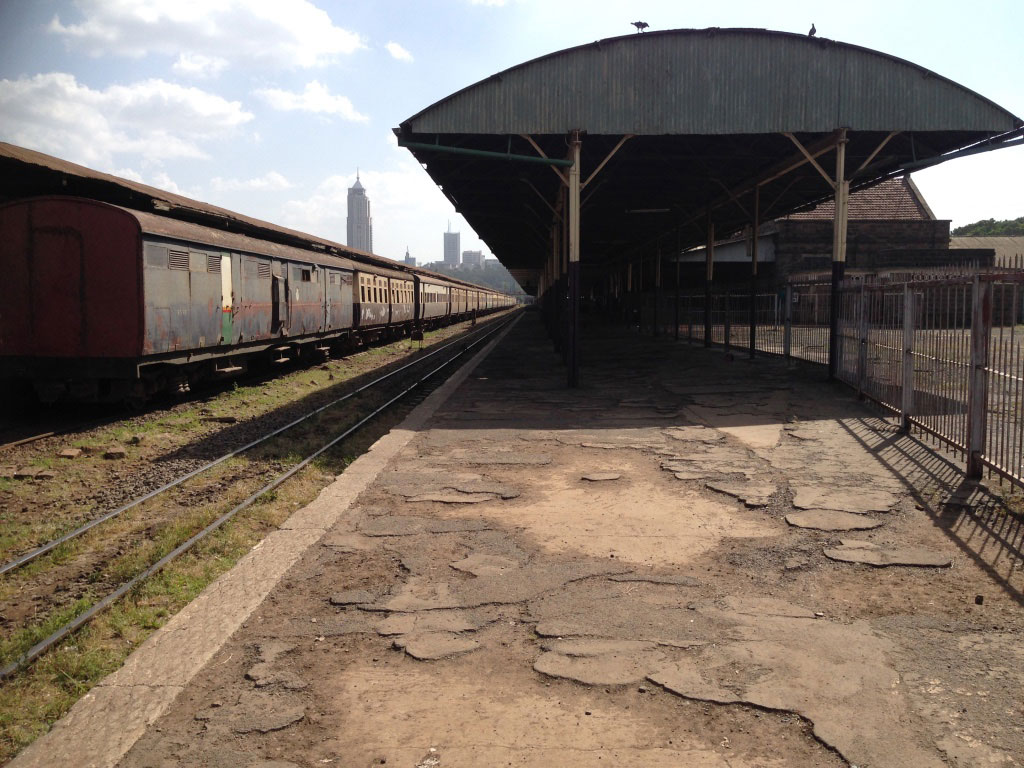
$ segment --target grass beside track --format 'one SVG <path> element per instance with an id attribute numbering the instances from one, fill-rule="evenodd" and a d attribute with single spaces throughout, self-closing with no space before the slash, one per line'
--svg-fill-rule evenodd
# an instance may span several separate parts
<path id="1" fill-rule="evenodd" d="M 0 766 L 51 727 L 75 702 L 106 675 L 116 670 L 134 649 L 299 508 L 307 504 L 353 460 L 403 418 L 409 407 L 400 407 L 381 416 L 257 502 L 77 632 L 0 685 Z M 118 534 L 128 536 L 129 545 L 117 547 L 96 571 L 85 590 L 0 638 L 0 660 L 10 661 L 94 603 L 113 586 L 128 580 L 233 504 L 345 427 L 322 416 L 300 427 L 284 447 L 275 440 L 254 450 L 252 457 L 230 460 L 198 478 L 209 484 L 232 479 L 230 497 L 189 509 L 191 486 L 175 489 L 163 503 L 184 509 L 151 525 L 146 510 L 148 502 L 10 575 L 0 587 L 0 603 L 33 578 L 102 547 Z M 317 368 L 298 370 L 277 379 L 229 390 L 210 398 L 126 424 L 109 426 L 70 444 L 81 447 L 128 443 L 139 435 L 144 446 L 149 435 L 176 434 L 181 445 L 210 433 L 209 424 L 203 421 L 204 411 L 237 415 L 240 420 L 279 408 L 320 388 L 333 387 L 406 355 L 411 344 L 406 341 L 368 349 L 362 353 Z M 5 515 L 0 522 L 0 552 L 8 553 L 64 531 L 99 513 L 100 509 L 66 507 L 73 479 L 68 478 L 46 490 L 45 504 L 72 512 L 30 527 Z M 455 327 L 428 335 L 427 342 L 450 338 Z M 274 468 L 272 472 L 245 474 L 248 464 Z M 353 399 L 368 410 L 371 406 L 363 395 Z M 14 486 L 21 494 L 33 487 L 23 482 Z"/>

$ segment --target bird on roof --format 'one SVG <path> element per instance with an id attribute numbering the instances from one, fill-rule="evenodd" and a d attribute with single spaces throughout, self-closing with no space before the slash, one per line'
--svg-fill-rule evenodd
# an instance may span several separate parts
<path id="1" fill-rule="evenodd" d="M 638 33 L 642 32 L 649 27 L 649 24 L 643 21 L 630 22 L 636 28 Z"/>
<path id="2" fill-rule="evenodd" d="M 812 21 L 812 25 L 808 33 L 808 36 L 811 37 L 815 36 L 817 31 L 815 26 L 813 22 Z"/>

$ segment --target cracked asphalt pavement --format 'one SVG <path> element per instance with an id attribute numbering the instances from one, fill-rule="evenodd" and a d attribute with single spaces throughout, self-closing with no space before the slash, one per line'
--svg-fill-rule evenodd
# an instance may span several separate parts
<path id="1" fill-rule="evenodd" d="M 1024 754 L 1024 662 L 1020 525 L 990 489 L 965 487 L 952 464 L 807 368 L 791 368 L 776 359 L 747 360 L 607 328 L 586 333 L 582 389 L 570 391 L 535 315 L 527 315 L 366 486 L 344 503 L 326 492 L 320 506 L 341 505 L 337 516 L 231 635 L 175 693 L 120 761 L 122 768 L 204 766 L 680 766 L 748 768 L 782 766 L 1018 766 Z"/>

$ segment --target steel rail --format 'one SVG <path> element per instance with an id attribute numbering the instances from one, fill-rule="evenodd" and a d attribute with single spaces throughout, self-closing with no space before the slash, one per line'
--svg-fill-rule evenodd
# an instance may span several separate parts
<path id="1" fill-rule="evenodd" d="M 457 340 L 433 350 L 411 362 L 359 387 L 343 396 L 332 401 L 256 439 L 121 506 L 87 522 L 79 527 L 20 556 L 0 566 L 0 576 L 21 567 L 65 543 L 78 537 L 95 527 L 125 512 L 242 453 L 336 405 L 395 375 L 465 341 Z"/>
<path id="2" fill-rule="evenodd" d="M 325 444 L 300 462 L 252 494 L 243 501 L 216 519 L 142 572 L 107 595 L 91 607 L 33 646 L 21 656 L 0 669 L 0 681 L 5 679 L 33 661 L 54 645 L 87 623 L 143 581 L 189 550 L 197 543 L 220 528 L 239 512 L 247 508 L 263 495 L 275 489 L 318 457 L 356 431 L 379 414 L 403 398 L 430 378 L 469 351 L 519 318 L 515 317 L 501 323 L 467 345 L 442 364 L 425 374 L 409 386 Z"/>

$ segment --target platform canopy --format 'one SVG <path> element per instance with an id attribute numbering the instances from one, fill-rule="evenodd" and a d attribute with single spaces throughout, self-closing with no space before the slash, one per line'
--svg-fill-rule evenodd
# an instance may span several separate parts
<path id="1" fill-rule="evenodd" d="M 890 55 L 826 39 L 755 29 L 704 29 L 631 34 L 560 51 L 505 70 L 453 94 L 405 120 L 395 131 L 401 145 L 408 147 L 461 214 L 528 291 L 536 287 L 541 269 L 551 256 L 553 232 L 561 218 L 571 154 L 568 140 L 578 131 L 581 155 L 580 259 L 583 266 L 600 265 L 644 249 L 684 247 L 705 241 L 709 216 L 722 236 L 741 229 L 752 221 L 756 189 L 761 221 L 812 206 L 833 196 L 838 145 L 845 146 L 845 177 L 853 190 L 964 154 L 1022 143 L 1021 119 L 976 93 L 933 72 Z"/>

